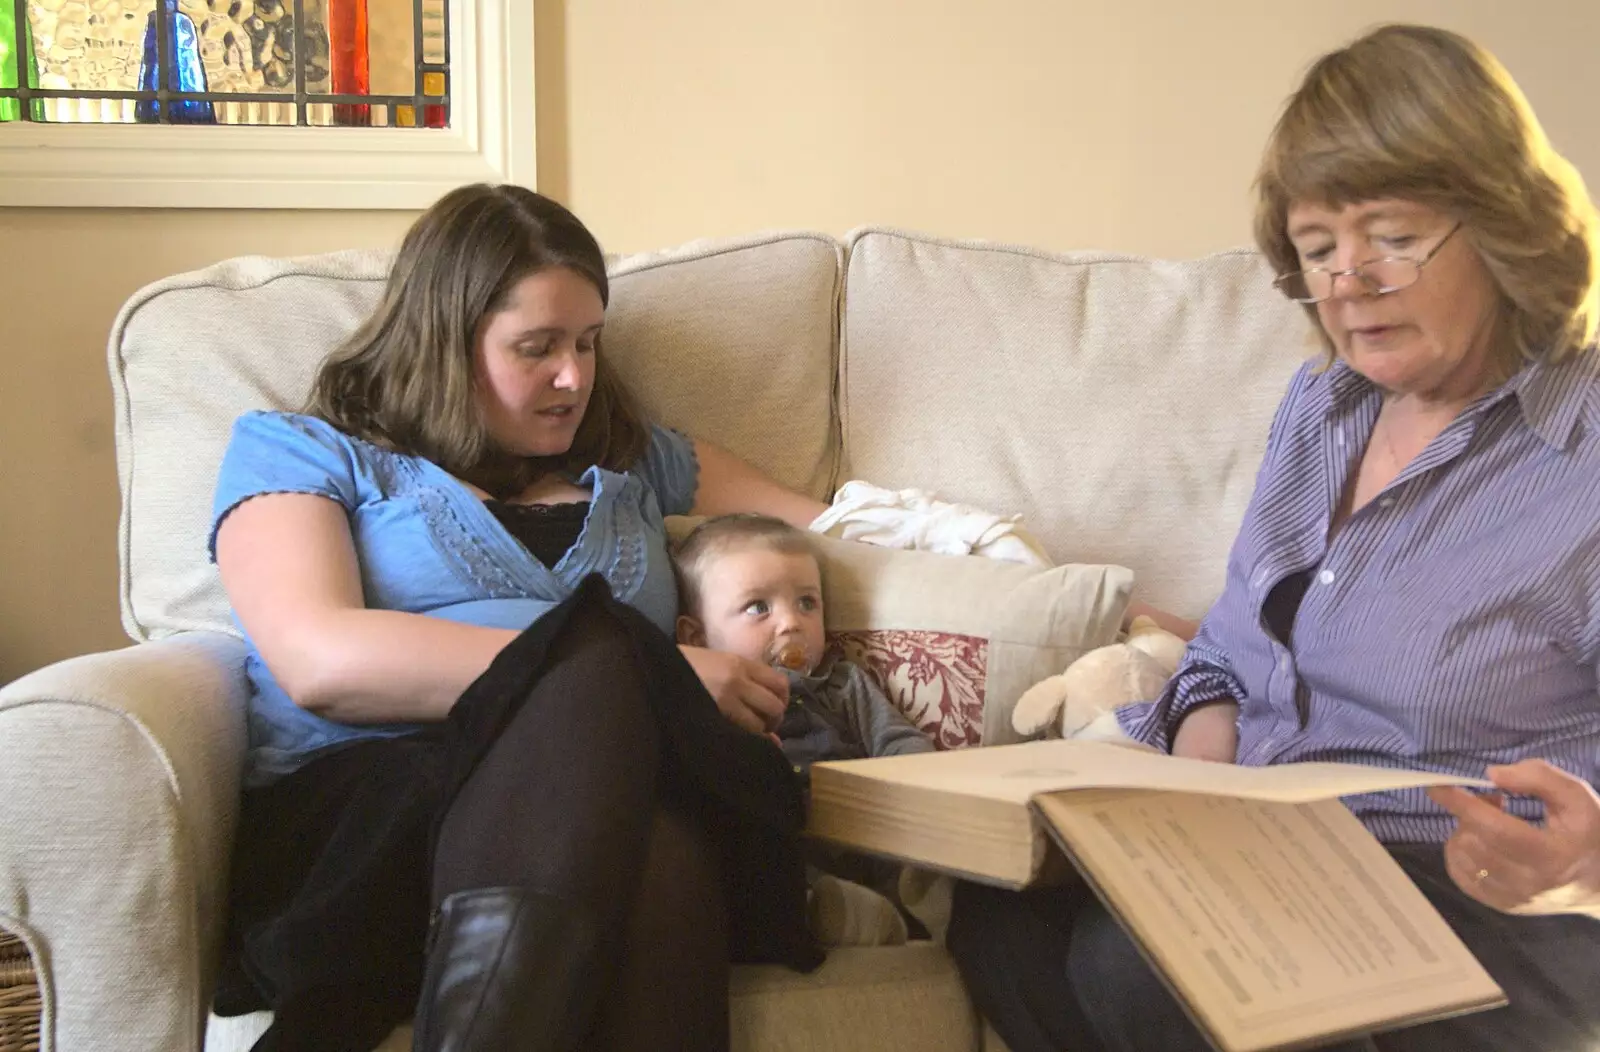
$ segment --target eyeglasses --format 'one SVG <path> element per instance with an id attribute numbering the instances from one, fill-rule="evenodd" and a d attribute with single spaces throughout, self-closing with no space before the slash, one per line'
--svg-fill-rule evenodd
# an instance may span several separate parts
<path id="1" fill-rule="evenodd" d="M 1292 301 L 1303 304 L 1318 304 L 1333 297 L 1338 277 L 1354 276 L 1370 295 L 1385 295 L 1408 287 L 1418 280 L 1422 270 L 1462 226 L 1459 222 L 1421 259 L 1385 257 L 1368 261 L 1346 270 L 1331 270 L 1319 267 L 1283 274 L 1273 280 L 1274 287 Z"/>

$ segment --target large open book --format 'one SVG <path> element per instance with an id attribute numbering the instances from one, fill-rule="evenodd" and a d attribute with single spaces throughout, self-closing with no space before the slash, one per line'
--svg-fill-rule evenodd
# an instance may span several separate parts
<path id="1" fill-rule="evenodd" d="M 833 842 L 1003 886 L 1022 887 L 1078 871 L 1122 924 L 1210 1041 L 1225 1052 L 1312 1047 L 1340 1038 L 1502 1005 L 1505 996 L 1398 865 L 1338 799 L 1346 795 L 1433 784 L 1489 785 L 1485 782 L 1426 773 L 1340 764 L 1295 764 L 1258 768 L 1190 761 L 1112 743 L 1045 741 L 1010 746 L 813 765 L 809 833 Z"/>

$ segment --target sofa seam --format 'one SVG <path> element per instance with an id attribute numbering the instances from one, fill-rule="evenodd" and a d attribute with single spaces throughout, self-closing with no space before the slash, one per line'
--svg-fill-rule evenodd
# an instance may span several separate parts
<path id="1" fill-rule="evenodd" d="M 620 256 L 617 268 L 609 270 L 608 277 L 612 279 L 642 273 L 665 266 L 716 258 L 791 241 L 800 242 L 815 242 L 829 246 L 833 250 L 836 261 L 841 262 L 839 241 L 830 235 L 814 231 L 797 230 L 793 231 L 774 231 L 749 236 L 745 238 L 710 243 L 685 251 L 666 250 L 658 252 L 625 253 Z M 629 256 L 639 259 L 636 265 L 629 265 Z"/>
<path id="2" fill-rule="evenodd" d="M 1099 250 L 1085 250 L 1070 257 L 1066 253 L 1015 243 L 934 236 L 894 226 L 867 226 L 853 229 L 846 235 L 845 242 L 852 259 L 857 245 L 870 237 L 879 236 L 919 244 L 1035 259 L 1072 266 L 1100 265 L 1117 263 L 1182 265 L 1223 258 L 1238 258 L 1259 257 L 1258 250 L 1245 246 L 1236 246 L 1184 259 L 1172 259 Z"/>
<path id="3" fill-rule="evenodd" d="M 763 996 L 778 990 L 786 994 L 803 993 L 825 993 L 838 989 L 859 990 L 882 986 L 898 986 L 910 979 L 915 980 L 936 979 L 944 977 L 941 969 L 929 966 L 924 974 L 901 974 L 880 977 L 876 976 L 854 977 L 848 981 L 830 982 L 826 985 L 798 983 L 787 987 L 780 983 L 757 990 L 743 991 L 733 996 Z"/>
<path id="4" fill-rule="evenodd" d="M 131 713 L 106 704 L 86 699 L 54 696 L 44 697 L 26 697 L 11 701 L 0 699 L 0 715 L 39 705 L 59 705 L 87 709 L 106 714 L 131 725 L 137 732 L 151 752 L 160 758 L 160 766 L 164 773 L 168 790 L 177 804 L 183 804 L 183 796 L 176 771 L 156 737 L 146 724 Z"/>
<path id="5" fill-rule="evenodd" d="M 841 483 L 846 464 L 845 451 L 845 413 L 844 392 L 842 380 L 845 368 L 844 347 L 844 331 L 846 280 L 848 265 L 848 255 L 845 246 L 837 239 L 831 239 L 834 251 L 835 269 L 831 305 L 830 374 L 829 424 L 832 439 L 831 460 L 827 476 L 827 490 L 825 501 L 830 504 Z"/>

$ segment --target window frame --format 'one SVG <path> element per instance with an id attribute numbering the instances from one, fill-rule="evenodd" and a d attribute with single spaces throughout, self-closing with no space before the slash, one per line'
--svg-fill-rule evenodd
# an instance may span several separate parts
<path id="1" fill-rule="evenodd" d="M 533 4 L 528 0 L 454 0 L 449 5 L 450 125 L 448 129 L 48 123 L 17 121 L 0 124 L 0 206 L 25 207 L 284 209 L 423 209 L 452 188 L 475 181 L 536 184 Z"/>

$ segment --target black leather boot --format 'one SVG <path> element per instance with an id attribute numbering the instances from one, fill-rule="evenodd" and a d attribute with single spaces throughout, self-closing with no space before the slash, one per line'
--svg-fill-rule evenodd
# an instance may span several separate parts
<path id="1" fill-rule="evenodd" d="M 569 900 L 523 888 L 503 887 L 468 890 L 452 894 L 443 901 L 430 933 L 428 960 L 414 1025 L 413 1052 L 569 1052 L 579 1049 L 593 1021 L 599 997 L 600 963 L 599 933 L 583 911 Z"/>

